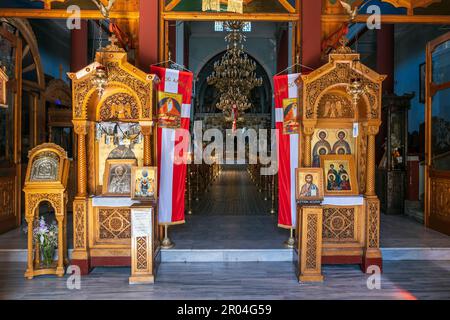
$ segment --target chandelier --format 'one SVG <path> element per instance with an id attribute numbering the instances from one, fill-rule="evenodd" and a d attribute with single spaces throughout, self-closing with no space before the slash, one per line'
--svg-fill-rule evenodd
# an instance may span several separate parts
<path id="1" fill-rule="evenodd" d="M 256 62 L 249 59 L 248 55 L 244 53 L 243 44 L 247 38 L 242 34 L 242 29 L 245 23 L 240 21 L 225 22 L 225 27 L 229 28 L 232 32 L 225 37 L 226 42 L 228 43 L 226 52 L 221 59 L 214 64 L 214 70 L 207 80 L 208 84 L 214 86 L 218 91 L 220 95 L 219 101 L 215 106 L 222 111 L 226 118 L 233 121 L 235 125 L 239 115 L 243 114 L 245 110 L 250 109 L 252 105 L 249 100 L 250 93 L 254 88 L 262 85 L 262 78 L 256 78 Z"/>

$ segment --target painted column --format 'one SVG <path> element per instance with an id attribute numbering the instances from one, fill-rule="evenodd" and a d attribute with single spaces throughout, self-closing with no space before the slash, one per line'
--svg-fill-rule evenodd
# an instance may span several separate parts
<path id="1" fill-rule="evenodd" d="M 145 71 L 148 71 L 150 66 L 158 61 L 158 44 L 159 10 L 158 0 L 146 0 L 144 1 L 139 1 L 139 12 L 140 16 L 139 21 L 139 48 L 138 59 L 140 68 Z"/>
<path id="2" fill-rule="evenodd" d="M 394 92 L 394 63 L 395 45 L 394 24 L 383 24 L 380 30 L 377 30 L 377 69 L 378 73 L 387 75 L 388 77 L 384 80 L 383 85 L 383 93 L 388 93 L 390 94 Z"/>
<path id="3" fill-rule="evenodd" d="M 312 68 L 318 68 L 321 64 L 321 49 L 322 27 L 322 23 L 321 19 L 322 13 L 322 1 L 302 0 L 301 7 L 301 27 L 302 31 L 301 38 L 301 60 L 303 64 Z"/>
<path id="4" fill-rule="evenodd" d="M 70 68 L 72 72 L 76 72 L 88 65 L 88 24 L 86 20 L 81 20 L 81 28 L 77 29 L 71 30 L 71 55 Z"/>

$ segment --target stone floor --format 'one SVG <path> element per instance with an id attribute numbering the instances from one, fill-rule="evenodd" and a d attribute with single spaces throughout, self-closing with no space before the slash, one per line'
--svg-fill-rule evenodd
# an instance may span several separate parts
<path id="1" fill-rule="evenodd" d="M 193 215 L 186 217 L 186 224 L 170 227 L 170 237 L 175 241 L 177 249 L 278 249 L 283 247 L 283 243 L 289 235 L 289 231 L 277 227 L 277 215 L 270 215 L 270 201 L 264 201 L 263 196 L 252 183 L 247 172 L 242 170 L 224 170 L 222 174 L 213 184 L 201 200 L 194 205 Z M 381 214 L 380 242 L 382 248 L 450 248 L 450 237 L 427 228 L 410 217 L 387 215 Z M 25 235 L 22 230 L 16 229 L 0 236 L 0 249 L 26 249 L 27 244 Z M 72 226 L 71 219 L 69 215 L 68 228 L 68 246 L 72 249 Z"/>
<path id="2" fill-rule="evenodd" d="M 97 268 L 87 277 L 81 277 L 81 290 L 69 290 L 66 284 L 68 279 L 43 276 L 30 281 L 23 278 L 24 263 L 0 263 L 0 299 L 36 299 L 40 300 L 59 299 L 94 299 L 98 300 L 121 299 L 155 299 L 194 300 L 209 299 L 230 300 L 275 299 L 283 300 L 292 299 L 406 299 L 410 300 L 421 299 L 450 299 L 450 261 L 398 262 L 389 261 L 384 263 L 384 273 L 381 277 L 381 290 L 369 290 L 367 286 L 368 275 L 363 274 L 357 266 L 324 266 L 323 271 L 325 279 L 324 283 L 308 284 L 299 284 L 295 277 L 293 264 L 288 262 L 264 263 L 165 263 L 160 266 L 157 281 L 154 285 L 140 285 L 132 286 L 128 285 L 129 268 Z"/>

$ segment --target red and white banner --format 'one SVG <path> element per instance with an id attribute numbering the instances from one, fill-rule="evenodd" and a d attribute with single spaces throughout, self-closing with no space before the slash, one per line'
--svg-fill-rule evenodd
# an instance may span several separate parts
<path id="1" fill-rule="evenodd" d="M 187 163 L 179 160 L 187 157 L 190 142 L 185 132 L 189 132 L 191 108 L 191 101 L 193 78 L 192 73 L 152 66 L 151 73 L 156 74 L 160 80 L 157 90 L 161 93 L 178 95 L 182 95 L 181 112 L 181 125 L 179 129 L 158 127 L 157 134 L 157 139 L 159 196 L 159 203 L 158 212 L 160 225 L 180 224 L 185 222 L 185 182 L 187 167 Z"/>
<path id="2" fill-rule="evenodd" d="M 291 114 L 287 115 L 285 111 L 287 105 L 292 107 L 292 100 L 298 98 L 298 89 L 296 81 L 301 74 L 292 74 L 288 75 L 274 76 L 275 100 L 275 117 L 277 133 L 277 148 L 279 193 L 278 226 L 289 229 L 296 228 L 296 224 L 297 216 L 296 211 L 295 188 L 295 173 L 299 160 L 298 156 L 299 140 L 299 134 L 285 134 L 285 119 L 292 116 Z M 295 103 L 295 118 L 298 114 L 298 107 Z"/>

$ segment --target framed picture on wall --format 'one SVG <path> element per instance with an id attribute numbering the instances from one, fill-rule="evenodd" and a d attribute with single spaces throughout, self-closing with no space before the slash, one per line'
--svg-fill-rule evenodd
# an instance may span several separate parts
<path id="1" fill-rule="evenodd" d="M 426 71 L 426 65 L 425 63 L 421 63 L 419 67 L 419 102 L 421 103 L 425 103 L 425 94 L 426 96 L 425 89 Z"/>
<path id="2" fill-rule="evenodd" d="M 320 157 L 321 163 L 321 167 L 324 172 L 325 182 L 325 195 L 358 195 L 359 193 L 358 183 L 356 173 L 356 169 L 354 159 L 352 155 L 324 155 Z"/>

